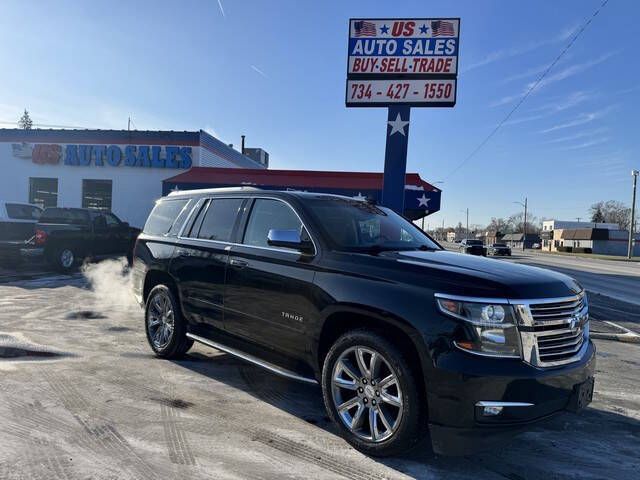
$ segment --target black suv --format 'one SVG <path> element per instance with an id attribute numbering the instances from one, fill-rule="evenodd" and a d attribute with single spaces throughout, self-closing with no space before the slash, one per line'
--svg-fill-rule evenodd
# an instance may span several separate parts
<path id="1" fill-rule="evenodd" d="M 195 341 L 220 349 L 288 377 L 321 385 L 326 409 L 346 439 L 357 448 L 372 455 L 396 454 L 415 444 L 429 430 L 434 451 L 449 454 L 467 454 L 527 424 L 565 410 L 579 410 L 591 401 L 596 350 L 589 338 L 587 298 L 583 289 L 572 279 L 559 273 L 446 251 L 412 223 L 388 209 L 350 198 L 325 194 L 269 191 L 243 188 L 176 192 L 158 201 L 136 243 L 133 262 L 134 292 L 145 309 L 146 334 L 151 348 L 161 358 L 176 358 L 186 353 Z"/>
<path id="2" fill-rule="evenodd" d="M 486 250 L 481 240 L 471 239 L 463 239 L 460 243 L 458 248 L 461 253 L 465 253 L 469 254 L 474 255 L 486 256 Z"/>

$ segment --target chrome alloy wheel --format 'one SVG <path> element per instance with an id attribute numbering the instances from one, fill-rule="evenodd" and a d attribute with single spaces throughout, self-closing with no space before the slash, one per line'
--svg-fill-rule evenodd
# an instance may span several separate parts
<path id="1" fill-rule="evenodd" d="M 65 249 L 60 252 L 60 264 L 65 268 L 70 268 L 73 264 L 75 259 L 72 251 L 68 249 Z"/>
<path id="2" fill-rule="evenodd" d="M 378 443 L 388 439 L 398 430 L 403 414 L 402 393 L 396 372 L 391 367 L 389 363 L 380 353 L 369 347 L 355 346 L 344 351 L 335 364 L 332 376 L 332 393 L 333 401 L 341 421 L 353 434 L 362 439 Z"/>
<path id="3" fill-rule="evenodd" d="M 168 345 L 172 338 L 174 330 L 174 313 L 172 304 L 170 298 L 166 292 L 159 291 L 151 298 L 147 314 L 148 316 L 147 328 L 149 337 L 157 349 L 163 349 Z"/>

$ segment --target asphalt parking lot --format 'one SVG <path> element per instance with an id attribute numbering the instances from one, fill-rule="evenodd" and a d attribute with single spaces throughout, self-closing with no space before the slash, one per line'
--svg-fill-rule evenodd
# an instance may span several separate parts
<path id="1" fill-rule="evenodd" d="M 323 410 L 319 388 L 286 380 L 210 348 L 196 346 L 184 361 L 157 360 L 148 349 L 142 326 L 142 313 L 130 296 L 128 281 L 117 262 L 103 262 L 83 275 L 59 276 L 46 273 L 0 279 L 0 479 L 193 479 L 348 478 L 353 479 L 420 478 L 472 479 L 609 478 L 640 478 L 640 345 L 597 340 L 598 366 L 594 402 L 583 414 L 559 416 L 514 438 L 513 442 L 489 452 L 461 458 L 434 457 L 426 444 L 401 458 L 371 459 L 350 448 L 338 435 Z"/>

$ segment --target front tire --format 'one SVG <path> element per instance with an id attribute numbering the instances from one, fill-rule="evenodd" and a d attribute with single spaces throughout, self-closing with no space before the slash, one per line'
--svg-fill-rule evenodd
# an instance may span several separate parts
<path id="1" fill-rule="evenodd" d="M 193 341 L 186 336 L 186 325 L 179 306 L 173 293 L 167 285 L 158 285 L 150 291 L 147 299 L 145 311 L 145 329 L 149 345 L 158 357 L 170 359 L 182 357 L 193 345 Z"/>
<path id="2" fill-rule="evenodd" d="M 422 439 L 426 424 L 425 419 L 426 410 L 414 371 L 400 349 L 378 334 L 365 330 L 355 330 L 344 334 L 333 344 L 325 360 L 322 375 L 322 384 L 324 403 L 330 417 L 337 425 L 342 436 L 353 446 L 364 453 L 374 456 L 386 456 L 398 454 L 411 448 Z"/>

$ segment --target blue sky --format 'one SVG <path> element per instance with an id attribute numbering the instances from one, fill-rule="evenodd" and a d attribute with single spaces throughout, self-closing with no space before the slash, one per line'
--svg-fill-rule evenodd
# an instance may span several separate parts
<path id="1" fill-rule="evenodd" d="M 461 16 L 460 70 L 457 106 L 451 109 L 412 109 L 407 169 L 432 182 L 443 181 L 442 211 L 427 218 L 429 224 L 453 224 L 464 220 L 462 209 L 470 207 L 470 223 L 487 223 L 492 216 L 506 216 L 521 209 L 512 202 L 528 196 L 531 212 L 540 217 L 570 219 L 587 216 L 588 206 L 598 200 L 618 199 L 629 203 L 632 167 L 640 167 L 640 143 L 637 112 L 640 105 L 640 73 L 638 27 L 640 1 L 610 0 L 579 39 L 504 127 L 469 162 L 454 170 L 495 127 L 603 0 L 519 2 L 505 1 L 430 2 L 426 1 L 234 1 L 128 2 L 29 2 L 4 0 L 0 20 L 0 121 L 14 121 L 26 106 L 36 123 L 97 128 L 125 128 L 130 114 L 137 129 L 205 130 L 236 146 L 244 133 L 249 146 L 261 146 L 270 152 L 272 168 L 379 171 L 383 170 L 386 109 L 344 108 L 348 18 Z"/>

